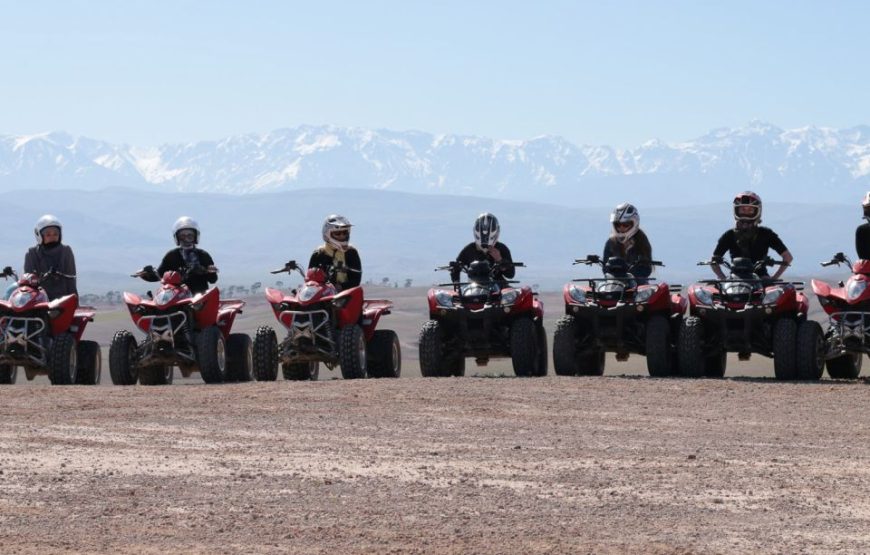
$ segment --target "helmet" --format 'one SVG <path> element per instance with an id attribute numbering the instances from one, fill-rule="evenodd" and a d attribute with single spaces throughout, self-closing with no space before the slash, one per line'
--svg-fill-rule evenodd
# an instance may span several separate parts
<path id="1" fill-rule="evenodd" d="M 613 236 L 621 242 L 625 243 L 635 235 L 639 229 L 639 213 L 635 206 L 626 202 L 617 206 L 612 212 L 610 216 L 610 221 L 613 227 Z M 624 224 L 631 224 L 627 229 L 620 229 Z"/>
<path id="2" fill-rule="evenodd" d="M 492 213 L 482 213 L 476 218 L 473 228 L 475 242 L 478 248 L 485 251 L 496 244 L 499 238 L 500 226 L 497 218 Z"/>
<path id="3" fill-rule="evenodd" d="M 182 216 L 173 224 L 173 238 L 178 246 L 182 244 L 178 236 L 178 233 L 183 230 L 193 230 L 195 233 L 193 244 L 198 244 L 200 233 L 199 227 L 197 222 L 191 218 L 186 216 Z"/>
<path id="4" fill-rule="evenodd" d="M 344 216 L 334 214 L 328 216 L 324 221 L 322 228 L 322 236 L 324 241 L 329 245 L 343 252 L 347 250 L 349 246 L 350 229 L 352 226 L 351 222 Z M 335 236 L 342 232 L 346 232 L 344 238 Z"/>
<path id="5" fill-rule="evenodd" d="M 40 217 L 35 224 L 34 233 L 38 244 L 43 244 L 42 231 L 49 227 L 57 227 L 60 241 L 62 234 L 62 225 L 59 219 L 55 215 L 47 214 Z"/>
<path id="6" fill-rule="evenodd" d="M 742 222 L 751 225 L 756 225 L 761 222 L 762 208 L 762 202 L 760 196 L 753 192 L 749 191 L 745 191 L 735 196 L 733 203 L 734 216 L 739 225 Z"/>
<path id="7" fill-rule="evenodd" d="M 867 192 L 863 198 L 862 203 L 864 218 L 870 220 L 870 192 Z"/>

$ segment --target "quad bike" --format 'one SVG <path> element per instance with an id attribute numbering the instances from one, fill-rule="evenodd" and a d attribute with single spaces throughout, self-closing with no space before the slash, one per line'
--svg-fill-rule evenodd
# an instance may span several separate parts
<path id="1" fill-rule="evenodd" d="M 802 293 L 803 283 L 759 278 L 757 272 L 766 266 L 778 265 L 783 262 L 767 258 L 756 263 L 747 258 L 735 258 L 729 263 L 717 257 L 698 265 L 722 265 L 731 273 L 725 280 L 701 280 L 689 289 L 690 316 L 684 319 L 679 333 L 678 354 L 680 372 L 687 377 L 722 377 L 726 371 L 726 352 L 738 352 L 740 360 L 749 360 L 753 352 L 774 359 L 775 378 L 782 380 L 818 380 L 823 372 L 824 348 L 821 328 L 817 322 L 807 320 L 808 298 Z"/>
<path id="2" fill-rule="evenodd" d="M 292 259 L 282 268 L 271 271 L 272 274 L 298 272 L 305 282 L 287 296 L 278 289 L 266 288 L 265 295 L 277 319 L 287 330 L 287 336 L 279 344 L 276 332 L 269 325 L 257 328 L 254 341 L 254 374 L 259 381 L 273 381 L 277 379 L 279 362 L 285 380 L 317 380 L 321 361 L 330 371 L 339 365 L 343 379 L 378 378 L 398 378 L 401 373 L 401 352 L 399 340 L 395 330 L 376 330 L 380 317 L 391 313 L 392 302 L 387 300 L 364 300 L 363 288 L 358 286 L 339 291 L 335 284 L 335 272 L 340 270 L 354 272 L 360 270 L 346 267 L 333 267 L 329 273 L 318 267 L 309 268 L 305 273 Z"/>
<path id="3" fill-rule="evenodd" d="M 652 278 L 636 279 L 631 272 L 632 268 L 620 257 L 611 257 L 605 263 L 598 255 L 589 255 L 584 259 L 575 260 L 574 264 L 600 265 L 605 277 L 575 279 L 563 288 L 566 315 L 557 320 L 553 343 L 554 368 L 557 375 L 603 375 L 606 352 L 615 352 L 617 360 L 626 361 L 631 353 L 646 355 L 649 376 L 659 377 L 670 376 L 676 372 L 676 337 L 688 302 L 679 294 L 680 286 L 665 283 L 651 284 Z M 649 261 L 650 266 L 664 266 L 660 261 Z"/>
<path id="4" fill-rule="evenodd" d="M 867 284 L 870 280 L 870 260 L 857 260 L 854 264 L 842 253 L 837 253 L 829 261 L 821 263 L 822 266 L 846 264 L 852 268 L 852 274 L 845 283 L 841 281 L 838 287 L 833 287 L 821 280 L 812 280 L 812 287 L 829 319 L 828 327 L 824 334 L 825 344 L 823 354 L 829 376 L 836 379 L 856 379 L 860 374 L 864 353 L 870 353 L 870 289 Z"/>
<path id="5" fill-rule="evenodd" d="M 428 292 L 429 320 L 423 324 L 419 337 L 419 356 L 421 372 L 424 377 L 464 376 L 465 370 L 465 357 L 474 357 L 478 366 L 485 366 L 491 358 L 511 357 L 515 376 L 545 376 L 547 372 L 547 354 L 546 335 L 543 325 L 543 304 L 528 286 L 516 288 L 511 285 L 519 282 L 500 279 L 498 269 L 507 265 L 503 263 L 492 265 L 486 260 L 473 262 L 467 266 L 454 262 L 436 269 L 465 272 L 468 278 L 468 282 L 458 282 L 439 285 Z M 523 267 L 523 263 L 509 263 L 515 267 Z"/>
<path id="6" fill-rule="evenodd" d="M 39 286 L 40 282 L 52 276 L 71 278 L 76 277 L 52 270 L 42 274 L 26 273 L 20 280 L 10 267 L 5 267 L 1 274 L 4 278 L 15 277 L 16 283 L 7 300 L 0 300 L 0 384 L 15 384 L 19 365 L 24 369 L 27 380 L 31 380 L 38 375 L 47 375 L 53 385 L 77 384 L 94 385 L 99 383 L 101 375 L 101 351 L 98 342 L 81 339 L 87 323 L 93 321 L 95 310 L 90 307 L 79 307 L 77 295 L 72 294 L 50 301 L 44 290 Z"/>
<path id="7" fill-rule="evenodd" d="M 244 300 L 220 300 L 218 288 L 213 288 L 204 293 L 192 294 L 183 281 L 184 274 L 207 271 L 201 268 L 166 271 L 160 279 L 161 284 L 155 295 L 148 293 L 148 300 L 133 293 L 125 292 L 124 299 L 135 325 L 147 335 L 139 344 L 131 332 L 125 330 L 116 332 L 112 340 L 109 357 L 111 379 L 115 385 L 164 385 L 172 383 L 174 366 L 178 366 L 182 376 L 188 377 L 197 370 L 205 383 L 220 383 L 226 381 L 250 381 L 252 377 L 252 342 L 247 334 L 230 333 L 235 317 L 243 311 Z M 158 276 L 152 267 L 147 266 L 130 277 L 154 279 Z"/>

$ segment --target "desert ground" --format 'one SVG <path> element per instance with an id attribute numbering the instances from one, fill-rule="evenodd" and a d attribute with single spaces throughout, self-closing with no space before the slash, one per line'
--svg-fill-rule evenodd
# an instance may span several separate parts
<path id="1" fill-rule="evenodd" d="M 373 289 L 368 296 L 393 298 L 397 309 L 381 323 L 398 331 L 404 354 L 401 380 L 342 381 L 321 367 L 321 381 L 204 385 L 197 375 L 165 387 L 114 387 L 105 364 L 101 387 L 53 387 L 43 378 L 0 388 L 0 546 L 3 553 L 252 553 L 791 553 L 870 552 L 870 388 L 867 380 L 785 384 L 773 381 L 770 361 L 757 357 L 745 362 L 730 361 L 726 380 L 650 379 L 641 356 L 620 364 L 609 358 L 605 377 L 516 379 L 507 361 L 476 368 L 470 360 L 465 378 L 422 379 L 417 366 L 416 333 L 426 316 L 424 289 Z M 102 343 L 105 357 L 114 330 L 132 328 L 126 311 L 104 306 L 85 335 Z M 273 319 L 263 301 L 253 297 L 233 330 L 249 332 Z M 563 310 L 559 293 L 543 294 L 549 331 Z"/>

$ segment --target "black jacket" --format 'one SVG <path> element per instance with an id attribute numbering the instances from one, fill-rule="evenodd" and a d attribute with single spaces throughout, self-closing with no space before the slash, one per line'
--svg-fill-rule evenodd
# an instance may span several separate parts
<path id="1" fill-rule="evenodd" d="M 156 276 L 142 276 L 147 281 L 159 281 L 166 271 L 176 271 L 181 272 L 184 278 L 184 282 L 193 293 L 203 293 L 207 291 L 210 284 L 216 283 L 218 277 L 216 273 L 206 273 L 205 268 L 214 265 L 212 257 L 204 250 L 195 247 L 193 251 L 199 263 L 192 268 L 188 268 L 180 247 L 167 252 L 156 272 Z"/>
<path id="2" fill-rule="evenodd" d="M 632 246 L 625 251 L 624 244 L 612 237 L 606 241 L 603 251 L 602 259 L 605 264 L 610 257 L 619 257 L 625 260 L 631 270 L 632 275 L 638 278 L 648 278 L 652 272 L 652 266 L 648 264 L 652 259 L 652 250 L 648 239 L 645 233 L 639 229 L 632 238 Z"/>
<path id="3" fill-rule="evenodd" d="M 727 230 L 720 238 L 714 251 L 714 256 L 721 257 L 728 251 L 732 258 L 742 257 L 749 258 L 754 262 L 759 262 L 767 257 L 769 249 L 774 249 L 780 256 L 788 250 L 778 235 L 769 228 L 760 226 L 755 229 L 754 233 L 743 234 L 734 229 Z M 757 273 L 761 278 L 768 275 L 766 268 L 762 267 Z"/>
<path id="4" fill-rule="evenodd" d="M 44 274 L 52 269 L 68 275 L 76 276 L 76 267 L 73 252 L 69 246 L 62 244 L 57 244 L 48 248 L 42 245 L 31 247 L 26 254 L 24 265 L 24 273 Z M 50 301 L 70 294 L 77 294 L 76 278 L 66 278 L 56 275 L 52 275 L 41 281 L 40 285 L 45 291 Z"/>
<path id="5" fill-rule="evenodd" d="M 856 244 L 856 251 L 859 259 L 870 259 L 870 223 L 865 223 L 858 226 L 856 230 L 856 236 L 855 240 Z"/>
<path id="6" fill-rule="evenodd" d="M 491 264 L 495 264 L 494 259 L 486 252 L 481 251 L 477 246 L 475 242 L 471 242 L 461 250 L 456 259 L 462 266 L 467 266 L 476 261 L 488 260 Z M 509 264 L 498 268 L 493 272 L 496 279 L 512 279 L 515 275 L 515 267 Z M 498 242 L 494 245 L 501 255 L 501 262 L 508 263 L 512 262 L 511 254 L 507 246 L 500 242 Z M 460 269 L 451 270 L 451 280 L 458 283 L 460 276 Z"/>
<path id="7" fill-rule="evenodd" d="M 311 255 L 308 266 L 309 268 L 318 267 L 324 271 L 337 287 L 342 290 L 358 286 L 361 284 L 362 268 L 360 257 L 356 248 L 350 245 L 344 253 L 344 267 L 357 271 L 335 271 L 333 276 L 336 255 L 339 251 L 333 248 L 324 245 L 317 248 Z"/>

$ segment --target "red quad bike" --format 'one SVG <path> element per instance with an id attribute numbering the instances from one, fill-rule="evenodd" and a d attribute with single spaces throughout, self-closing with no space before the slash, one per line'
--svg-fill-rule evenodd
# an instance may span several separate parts
<path id="1" fill-rule="evenodd" d="M 670 286 L 666 283 L 651 284 L 652 278 L 635 278 L 625 260 L 618 257 L 610 257 L 606 264 L 596 255 L 589 255 L 584 259 L 575 260 L 574 264 L 600 265 L 605 277 L 575 279 L 564 287 L 565 315 L 557 321 L 553 345 L 554 369 L 558 375 L 603 375 L 606 352 L 615 352 L 617 360 L 626 361 L 631 353 L 646 355 L 649 376 L 662 377 L 673 375 L 676 370 L 676 336 L 688 301 L 679 294 L 680 285 Z M 651 266 L 664 266 L 660 261 L 650 261 Z"/>
<path id="2" fill-rule="evenodd" d="M 147 335 L 139 344 L 129 331 L 117 331 L 112 340 L 109 357 L 111 379 L 115 385 L 163 385 L 172 383 L 174 366 L 178 366 L 184 378 L 199 370 L 205 383 L 220 383 L 226 381 L 250 381 L 252 373 L 252 345 L 250 337 L 245 334 L 230 333 L 235 317 L 243 311 L 244 300 L 220 300 L 218 288 L 213 288 L 204 293 L 192 294 L 183 281 L 183 272 L 168 271 L 163 274 L 158 292 L 146 300 L 133 293 L 125 292 L 124 299 L 135 325 Z M 154 269 L 149 266 L 131 276 L 140 278 L 146 275 L 156 276 Z M 202 272 L 201 267 L 187 272 Z"/>
<path id="3" fill-rule="evenodd" d="M 465 357 L 475 357 L 478 366 L 485 366 L 491 358 L 511 357 L 515 376 L 545 376 L 547 372 L 547 354 L 546 335 L 543 325 L 543 304 L 527 285 L 519 289 L 511 286 L 518 282 L 497 278 L 494 274 L 500 265 L 492 265 L 487 261 L 476 261 L 467 266 L 454 262 L 435 270 L 459 270 L 467 274 L 468 282 L 442 284 L 428 291 L 429 320 L 423 324 L 419 337 L 419 356 L 421 372 L 424 377 L 464 376 L 465 370 Z M 515 267 L 524 267 L 523 263 L 510 263 Z M 440 287 L 453 287 L 449 291 Z"/>
<path id="4" fill-rule="evenodd" d="M 803 283 L 758 278 L 757 272 L 765 266 L 773 266 L 782 263 L 768 258 L 754 264 L 749 258 L 735 258 L 729 263 L 718 257 L 698 265 L 722 265 L 729 271 L 730 277 L 723 280 L 701 280 L 689 289 L 690 316 L 684 319 L 679 335 L 678 348 L 679 367 L 682 374 L 688 377 L 722 377 L 726 371 L 726 352 L 738 352 L 740 360 L 749 360 L 752 353 L 774 358 L 775 378 L 782 380 L 818 380 L 823 372 L 824 350 L 821 327 L 816 322 L 807 320 L 808 299 L 802 292 Z"/>
<path id="5" fill-rule="evenodd" d="M 334 283 L 334 271 L 329 276 L 320 268 L 309 268 L 306 273 L 293 260 L 271 274 L 298 272 L 305 282 L 288 296 L 278 289 L 267 288 L 265 294 L 277 319 L 288 331 L 287 336 L 279 344 L 275 331 L 269 326 L 262 326 L 257 329 L 254 341 L 254 374 L 259 381 L 273 381 L 277 379 L 278 366 L 280 362 L 285 380 L 317 380 L 321 361 L 331 370 L 338 364 L 344 379 L 377 378 L 398 378 L 401 373 L 401 350 L 397 334 L 391 330 L 376 330 L 380 317 L 391 313 L 392 302 L 387 300 L 365 300 L 362 286 L 352 287 L 339 292 Z M 344 268 L 345 271 L 360 272 L 356 269 Z"/>
<path id="6" fill-rule="evenodd" d="M 5 267 L 1 275 L 5 278 L 13 277 L 18 281 L 8 299 L 0 301 L 0 384 L 15 384 L 18 366 L 23 366 L 27 380 L 31 380 L 37 375 L 46 374 L 53 385 L 81 384 L 94 385 L 99 383 L 101 374 L 101 352 L 99 343 L 81 339 L 87 323 L 93 321 L 95 310 L 90 307 L 79 307 L 77 294 L 67 295 L 51 301 L 38 283 L 53 275 L 69 278 L 75 277 L 52 270 L 41 275 L 26 273 L 20 280 L 10 267 Z"/>
<path id="7" fill-rule="evenodd" d="M 867 284 L 870 280 L 870 260 L 857 260 L 854 264 L 842 253 L 837 253 L 827 262 L 820 263 L 824 266 L 846 264 L 852 267 L 852 274 L 845 283 L 841 281 L 838 287 L 832 287 L 823 281 L 814 279 L 811 283 L 822 307 L 829 317 L 829 325 L 824 334 L 825 347 L 823 352 L 829 376 L 836 379 L 856 379 L 860 374 L 864 353 L 870 353 L 870 289 Z"/>

